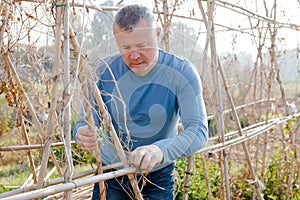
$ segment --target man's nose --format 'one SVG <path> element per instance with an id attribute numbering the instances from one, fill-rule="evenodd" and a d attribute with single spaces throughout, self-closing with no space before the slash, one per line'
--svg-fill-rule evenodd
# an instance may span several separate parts
<path id="1" fill-rule="evenodd" d="M 136 50 L 132 50 L 130 53 L 130 58 L 132 59 L 136 59 L 140 57 L 140 53 L 138 49 L 134 49 Z"/>

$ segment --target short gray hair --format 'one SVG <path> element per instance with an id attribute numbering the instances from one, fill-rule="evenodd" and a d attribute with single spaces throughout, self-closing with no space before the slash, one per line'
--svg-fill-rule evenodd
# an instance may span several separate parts
<path id="1" fill-rule="evenodd" d="M 118 25 L 122 31 L 131 31 L 141 19 L 143 19 L 151 26 L 155 21 L 155 17 L 153 13 L 148 7 L 138 4 L 133 4 L 131 5 L 127 5 L 121 8 L 120 9 L 117 13 L 114 20 L 114 25 Z"/>

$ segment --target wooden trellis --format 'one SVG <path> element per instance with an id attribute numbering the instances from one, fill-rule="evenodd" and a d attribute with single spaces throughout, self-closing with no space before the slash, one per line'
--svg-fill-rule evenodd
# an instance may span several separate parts
<path id="1" fill-rule="evenodd" d="M 33 184 L 6 193 L 0 194 L 0 198 L 11 199 L 30 199 L 59 194 L 56 198 L 63 198 L 70 199 L 76 194 L 75 189 L 91 186 L 94 182 L 99 182 L 102 187 L 105 180 L 124 175 L 128 175 L 134 190 L 136 199 L 143 199 L 133 175 L 138 170 L 129 166 L 116 133 L 111 124 L 109 115 L 106 110 L 94 80 L 92 66 L 82 52 L 82 44 L 78 43 L 76 34 L 72 26 L 69 22 L 71 10 L 79 7 L 104 12 L 115 11 L 119 8 L 90 5 L 75 3 L 67 1 L 53 1 L 52 10 L 55 14 L 55 44 L 56 48 L 54 56 L 53 83 L 51 89 L 50 110 L 46 125 L 40 122 L 32 102 L 26 91 L 17 71 L 17 62 L 11 59 L 12 53 L 8 42 L 4 42 L 8 24 L 13 18 L 13 7 L 26 1 L 1 1 L 1 28 L 0 32 L 1 50 L 6 73 L 11 81 L 11 85 L 15 84 L 23 99 L 14 107 L 19 113 L 23 102 L 32 117 L 31 123 L 40 135 L 41 144 L 31 144 L 24 120 L 21 113 L 22 136 L 26 145 L 0 147 L 0 152 L 15 151 L 26 151 L 30 162 Z M 300 119 L 300 113 L 289 114 L 287 109 L 285 111 L 285 116 L 274 119 L 269 119 L 270 108 L 273 101 L 272 92 L 274 81 L 278 83 L 281 95 L 280 100 L 283 107 L 287 108 L 286 102 L 286 94 L 279 73 L 279 68 L 276 58 L 275 42 L 278 25 L 298 29 L 300 25 L 276 21 L 276 0 L 274 0 L 274 9 L 270 15 L 264 0 L 266 15 L 263 16 L 236 5 L 221 0 L 209 0 L 205 1 L 197 0 L 198 8 L 202 14 L 201 18 L 180 16 L 175 14 L 176 9 L 179 4 L 178 0 L 174 2 L 172 9 L 168 10 L 168 1 L 163 1 L 163 10 L 159 11 L 159 2 L 154 1 L 156 10 L 165 33 L 164 42 L 165 48 L 169 50 L 169 37 L 168 33 L 173 18 L 189 18 L 205 25 L 207 34 L 206 44 L 203 53 L 204 57 L 202 69 L 210 70 L 210 76 L 212 80 L 206 80 L 212 88 L 214 96 L 213 115 L 208 118 L 217 118 L 218 136 L 210 138 L 208 145 L 195 154 L 200 154 L 207 183 L 209 199 L 214 199 L 209 187 L 209 182 L 204 160 L 205 153 L 218 153 L 222 179 L 222 199 L 231 199 L 230 192 L 228 165 L 228 148 L 236 145 L 242 144 L 257 199 L 263 199 L 261 187 L 262 188 L 265 165 L 268 132 L 275 127 L 279 126 L 283 130 L 283 124 L 292 119 Z M 236 106 L 227 82 L 223 67 L 218 56 L 215 37 L 215 27 L 220 25 L 214 23 L 214 11 L 217 6 L 224 7 L 261 21 L 267 25 L 265 32 L 259 29 L 261 35 L 265 35 L 258 45 L 257 59 L 254 68 L 256 78 L 257 76 L 259 62 L 262 62 L 262 47 L 269 33 L 271 45 L 270 52 L 272 70 L 265 74 L 267 89 L 267 99 L 260 101 L 256 93 L 257 79 L 255 79 L 254 92 L 252 98 L 253 102 L 242 106 Z M 69 74 L 75 73 L 74 86 L 77 87 L 77 80 L 81 83 L 82 98 L 86 100 L 86 119 L 91 129 L 94 130 L 92 115 L 92 109 L 89 105 L 90 99 L 87 88 L 90 87 L 100 109 L 104 127 L 109 130 L 122 162 L 114 165 L 102 167 L 99 149 L 94 152 L 97 161 L 98 175 L 92 176 L 97 170 L 90 170 L 77 174 L 73 174 L 73 168 L 71 148 L 74 143 L 70 136 L 72 89 L 72 81 Z M 266 117 L 265 121 L 254 124 L 242 129 L 237 110 L 242 107 L 252 107 L 252 117 L 255 118 L 256 104 L 266 103 Z M 262 169 L 259 181 L 257 171 L 254 167 L 246 142 L 259 136 L 264 136 L 265 143 L 263 151 Z M 64 174 L 52 150 L 59 146 L 64 146 L 66 158 Z M 59 173 L 61 178 L 45 181 L 49 158 L 54 162 L 55 168 Z M 237 130 L 226 134 L 224 124 L 224 117 L 225 113 L 231 113 Z M 42 149 L 42 159 L 39 167 L 35 166 L 32 155 L 33 149 Z M 61 103 L 59 97 L 59 87 L 57 79 L 62 76 L 59 65 L 63 65 L 63 90 Z M 63 137 L 63 142 L 54 142 L 52 138 L 60 125 L 59 131 Z M 71 73 L 70 64 L 71 53 L 77 61 L 76 69 Z M 230 110 L 225 110 L 223 105 L 224 93 L 230 106 Z M 124 168 L 117 171 L 103 173 L 103 170 L 122 166 Z M 188 161 L 187 172 L 193 167 L 193 156 Z M 295 161 L 299 172 L 300 166 L 298 156 L 295 152 Z M 27 17 L 37 21 L 39 20 L 31 13 L 26 13 Z M 41 5 L 45 1 L 31 0 L 30 2 Z M 188 199 L 188 190 L 187 187 L 184 191 L 184 199 Z M 186 174 L 185 185 L 189 184 L 189 173 Z M 291 145 L 296 153 L 297 148 L 293 139 Z M 105 199 L 105 191 L 101 191 L 101 199 Z M 62 121 L 58 120 L 59 113 Z M 207 74 L 206 70 L 202 75 Z M 63 64 L 61 62 L 63 54 Z M 281 137 L 285 137 L 283 132 Z M 291 138 L 296 137 L 291 134 Z"/>

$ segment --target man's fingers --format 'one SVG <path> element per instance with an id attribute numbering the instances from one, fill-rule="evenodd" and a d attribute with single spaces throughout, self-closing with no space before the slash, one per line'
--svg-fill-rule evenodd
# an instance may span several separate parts
<path id="1" fill-rule="evenodd" d="M 143 172 L 147 172 L 151 171 L 154 166 L 155 166 L 156 162 L 153 156 L 154 155 L 148 154 L 144 155 L 144 156 L 140 164 L 140 170 Z"/>
<path id="2" fill-rule="evenodd" d="M 77 143 L 80 147 L 82 149 L 86 151 L 91 151 L 96 149 L 97 147 L 97 139 L 96 134 L 91 131 L 88 127 L 88 126 L 79 127 L 76 135 Z"/>
<path id="3" fill-rule="evenodd" d="M 144 150 L 135 149 L 137 150 L 133 152 L 132 152 L 129 157 L 129 159 L 130 163 L 134 165 L 136 167 L 140 167 L 140 166 L 143 161 L 144 157 L 146 153 Z"/>
<path id="4" fill-rule="evenodd" d="M 149 145 L 149 146 L 145 146 L 139 147 L 129 154 L 129 161 L 133 166 L 141 168 L 140 169 L 140 171 L 144 172 L 148 172 L 152 170 L 153 168 L 154 167 L 160 163 L 161 163 L 163 156 L 162 152 L 157 145 Z"/>
<path id="5" fill-rule="evenodd" d="M 96 139 L 96 137 L 94 133 L 89 134 L 91 135 L 86 135 L 80 134 L 76 135 L 77 140 L 83 142 L 94 142 Z"/>

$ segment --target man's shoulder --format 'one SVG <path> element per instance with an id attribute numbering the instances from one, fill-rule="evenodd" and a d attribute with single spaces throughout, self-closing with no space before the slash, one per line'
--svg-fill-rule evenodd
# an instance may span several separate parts
<path id="1" fill-rule="evenodd" d="M 177 71 L 182 72 L 190 71 L 194 71 L 195 67 L 188 59 L 180 55 L 171 52 L 163 51 L 165 50 L 160 50 L 160 64 L 166 66 L 166 67 L 170 67 Z"/>
<path id="2" fill-rule="evenodd" d="M 166 51 L 164 50 L 160 50 L 160 52 L 161 56 L 165 58 L 164 60 L 171 60 L 179 62 L 188 62 L 188 60 L 182 56 L 175 53 Z"/>

